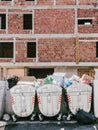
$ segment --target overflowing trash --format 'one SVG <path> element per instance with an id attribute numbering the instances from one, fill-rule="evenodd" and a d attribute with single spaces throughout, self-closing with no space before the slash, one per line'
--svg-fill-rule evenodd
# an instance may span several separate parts
<path id="1" fill-rule="evenodd" d="M 93 112 L 92 114 L 91 112 L 91 108 L 93 100 L 92 94 L 93 92 L 93 78 L 86 74 L 83 74 L 81 78 L 77 75 L 72 75 L 69 79 L 66 75 L 66 73 L 65 73 L 56 72 L 51 75 L 49 75 L 46 77 L 42 79 L 37 79 L 33 76 L 29 77 L 20 77 L 22 78 L 15 77 L 11 79 L 7 79 L 9 85 L 10 99 L 12 110 L 11 116 L 14 122 L 15 121 L 16 121 L 18 117 L 23 117 L 21 118 L 30 117 L 29 120 L 35 120 L 35 118 L 39 119 L 41 122 L 43 119 L 43 117 L 49 118 L 54 117 L 58 120 L 71 120 L 74 116 L 77 121 L 83 120 L 80 114 L 81 110 L 88 115 L 92 115 L 93 118 L 94 116 Z M 91 123 L 92 123 L 96 120 L 92 119 L 91 119 Z M 3 118 L 7 118 L 5 114 Z"/>

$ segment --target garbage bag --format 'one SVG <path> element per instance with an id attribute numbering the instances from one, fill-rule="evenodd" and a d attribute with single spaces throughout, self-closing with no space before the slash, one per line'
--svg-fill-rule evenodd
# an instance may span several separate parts
<path id="1" fill-rule="evenodd" d="M 80 77 L 74 74 L 75 75 L 71 75 L 73 76 L 69 78 L 69 81 L 75 81 L 79 82 Z"/>
<path id="2" fill-rule="evenodd" d="M 92 83 L 92 79 L 93 81 L 92 77 L 86 74 L 83 74 L 81 78 L 80 77 L 79 82 L 83 83 L 88 84 Z"/>
<path id="3" fill-rule="evenodd" d="M 15 85 L 16 85 L 19 80 L 19 77 L 17 76 L 12 76 L 14 77 L 9 77 L 7 80 L 8 83 L 8 87 L 11 88 Z"/>
<path id="4" fill-rule="evenodd" d="M 81 109 L 79 109 L 76 114 L 76 118 L 79 123 L 82 124 L 89 124 L 97 122 L 96 121 L 96 117 L 91 113 L 89 113 Z"/>
<path id="5" fill-rule="evenodd" d="M 53 76 L 49 75 L 51 76 L 47 76 L 43 81 L 43 84 L 52 84 L 53 82 Z"/>
<path id="6" fill-rule="evenodd" d="M 64 87 L 68 87 L 72 85 L 72 82 L 68 80 L 66 82 L 65 80 Z"/>

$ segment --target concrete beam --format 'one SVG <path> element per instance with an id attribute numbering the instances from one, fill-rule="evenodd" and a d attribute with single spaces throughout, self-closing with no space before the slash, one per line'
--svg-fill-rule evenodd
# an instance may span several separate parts
<path id="1" fill-rule="evenodd" d="M 34 6 L 36 5 L 32 6 L 24 6 L 26 5 L 20 6 L 14 6 L 16 5 L 8 6 L 5 5 L 1 6 L 0 4 L 0 9 L 24 9 L 22 10 L 26 9 L 24 10 L 28 9 L 32 9 L 30 10 L 37 9 L 73 9 L 77 8 L 77 5 L 55 5 L 54 7 L 54 3 L 53 5 L 38 5 Z M 91 9 L 89 8 L 93 9 L 92 8 L 98 9 L 98 6 L 95 7 L 92 3 L 92 5 L 78 5 L 78 8 L 83 9 Z"/>
<path id="2" fill-rule="evenodd" d="M 98 67 L 98 62 L 79 62 L 79 64 L 76 64 L 76 62 L 1 62 L 0 65 L 0 67 L 5 67 L 9 68 L 12 67 L 10 68 L 15 67 L 15 68 L 18 67 L 31 67 L 35 68 L 42 67 L 54 67 L 61 66 L 66 67 L 64 66 L 69 67 L 83 67 L 81 66 L 85 67 L 89 67 L 87 66 L 92 67 Z"/>
<path id="3" fill-rule="evenodd" d="M 0 34 L 0 38 L 76 38 L 77 36 L 78 35 L 74 33 L 72 34 L 27 34 L 29 35 L 25 34 Z M 97 38 L 98 37 L 98 33 L 82 33 L 84 34 L 80 33 L 79 32 L 78 37 L 89 38 Z"/>

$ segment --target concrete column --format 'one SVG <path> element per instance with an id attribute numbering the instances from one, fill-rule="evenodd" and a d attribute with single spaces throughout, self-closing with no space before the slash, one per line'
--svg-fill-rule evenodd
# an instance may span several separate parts
<path id="1" fill-rule="evenodd" d="M 14 39 L 13 52 L 13 63 L 17 62 L 16 61 L 16 40 L 17 39 L 13 38 Z"/>
<path id="2" fill-rule="evenodd" d="M 36 62 L 38 62 L 39 61 L 38 56 L 38 39 L 36 37 Z"/>
<path id="3" fill-rule="evenodd" d="M 28 76 L 28 75 L 27 72 L 28 74 L 27 68 L 24 68 L 24 76 Z"/>
<path id="4" fill-rule="evenodd" d="M 56 4 L 56 0 L 54 0 L 54 7 Z"/>
<path id="5" fill-rule="evenodd" d="M 77 19 L 78 15 L 77 17 L 78 13 L 78 0 L 76 0 L 75 13 L 75 29 L 74 30 L 75 34 L 78 34 L 78 28 Z"/>
<path id="6" fill-rule="evenodd" d="M 2 80 L 2 75 L 3 77 L 2 71 L 2 67 L 0 67 L 0 80 Z"/>
<path id="7" fill-rule="evenodd" d="M 37 0 L 35 0 L 35 5 L 37 5 Z"/>
<path id="8" fill-rule="evenodd" d="M 5 67 L 3 67 L 3 72 L 2 70 L 3 75 L 2 77 L 4 80 L 7 76 L 7 68 Z"/>
<path id="9" fill-rule="evenodd" d="M 8 8 L 6 11 L 6 34 L 8 34 Z"/>

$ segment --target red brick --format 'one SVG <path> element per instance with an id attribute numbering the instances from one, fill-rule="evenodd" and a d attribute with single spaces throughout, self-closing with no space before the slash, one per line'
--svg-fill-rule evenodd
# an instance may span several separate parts
<path id="1" fill-rule="evenodd" d="M 75 61 L 75 39 L 62 39 L 64 38 L 60 39 L 58 38 L 56 39 L 39 39 L 38 44 L 38 55 L 39 61 L 43 61 L 44 63 L 44 61 L 57 62 L 69 62 L 67 61 L 71 62 Z"/>
<path id="2" fill-rule="evenodd" d="M 35 12 L 34 17 L 35 15 L 34 21 L 35 25 L 34 23 L 35 30 L 33 31 L 38 34 L 44 34 L 42 33 L 49 34 L 61 34 L 70 33 L 74 33 L 74 28 L 75 24 L 74 26 L 75 18 L 75 11 L 73 9 L 69 10 L 70 9 L 65 10 L 61 9 L 62 10 L 56 9 L 50 9 L 46 10 L 42 9 L 44 10 L 35 10 Z"/>
<path id="3" fill-rule="evenodd" d="M 97 2 L 96 1 L 96 0 L 79 0 L 79 4 L 82 5 L 90 5 Z"/>
<path id="4" fill-rule="evenodd" d="M 56 4 L 59 5 L 75 5 L 76 4 L 76 0 L 56 0 Z"/>
<path id="5" fill-rule="evenodd" d="M 38 0 L 37 3 L 37 5 L 53 5 L 54 0 Z"/>
<path id="6" fill-rule="evenodd" d="M 92 42 L 81 42 L 79 43 L 80 47 L 79 49 L 80 55 L 80 62 L 91 62 L 89 61 L 95 62 L 96 60 L 96 43 Z"/>
<path id="7" fill-rule="evenodd" d="M 78 18 L 85 18 L 83 19 L 87 18 L 85 19 L 89 18 L 87 19 L 92 18 L 92 24 L 90 25 L 78 25 L 78 29 L 79 33 L 97 33 L 98 31 L 98 8 L 97 10 L 93 9 L 79 9 L 78 12 Z"/>

